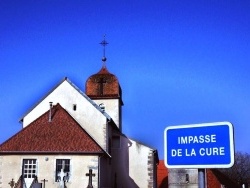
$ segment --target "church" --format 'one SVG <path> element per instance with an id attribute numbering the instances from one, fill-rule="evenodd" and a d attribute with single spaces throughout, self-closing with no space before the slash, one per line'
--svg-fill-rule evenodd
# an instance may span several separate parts
<path id="1" fill-rule="evenodd" d="M 157 150 L 134 140 L 130 138 L 122 132 L 122 108 L 123 104 L 122 95 L 122 90 L 117 77 L 108 70 L 106 65 L 105 46 L 107 43 L 104 38 L 101 44 L 104 46 L 104 55 L 102 59 L 103 64 L 99 72 L 90 76 L 85 83 L 85 93 L 71 82 L 69 78 L 65 77 L 39 101 L 21 118 L 22 130 L 11 137 L 0 145 L 0 188 L 5 188 L 9 187 L 16 188 L 79 188 L 153 188 L 157 188 L 157 165 L 159 161 Z"/>

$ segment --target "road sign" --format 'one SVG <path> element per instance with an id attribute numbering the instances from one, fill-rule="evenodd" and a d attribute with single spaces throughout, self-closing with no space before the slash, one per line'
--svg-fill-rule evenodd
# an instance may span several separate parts
<path id="1" fill-rule="evenodd" d="M 165 164 L 167 168 L 228 168 L 234 165 L 234 146 L 233 127 L 231 123 L 227 122 L 216 122 L 214 123 L 208 123 L 188 125 L 170 126 L 165 129 L 164 134 L 164 150 Z"/>

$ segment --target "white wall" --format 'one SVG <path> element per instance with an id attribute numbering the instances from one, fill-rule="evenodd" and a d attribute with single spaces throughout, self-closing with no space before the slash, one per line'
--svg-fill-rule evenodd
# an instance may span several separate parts
<path id="1" fill-rule="evenodd" d="M 66 159 L 71 159 L 71 177 L 69 183 L 66 183 L 67 188 L 87 187 L 89 178 L 85 174 L 89 172 L 89 169 L 93 169 L 93 173 L 96 175 L 93 178 L 93 186 L 96 188 L 98 187 L 98 156 L 94 156 L 66 155 L 65 156 L 61 155 L 20 155 L 10 155 L 8 156 L 0 156 L 0 164 L 1 169 L 0 174 L 1 179 L 0 180 L 0 188 L 5 188 L 10 187 L 8 183 L 13 179 L 16 183 L 21 174 L 22 170 L 22 163 L 23 159 L 37 159 L 38 163 L 38 174 L 37 174 L 39 183 L 44 179 L 49 180 L 46 183 L 46 187 L 57 187 L 59 183 L 55 181 L 55 172 L 56 160 L 61 158 Z M 44 159 L 48 156 L 48 160 Z"/>
<path id="2" fill-rule="evenodd" d="M 97 100 L 92 100 L 95 102 L 99 105 L 102 103 L 104 104 L 105 108 L 105 112 L 110 116 L 117 126 L 119 129 L 121 125 L 120 118 L 120 104 L 119 100 L 121 99 L 99 99 Z"/>
<path id="3" fill-rule="evenodd" d="M 154 170 L 153 163 L 153 149 L 139 143 L 130 139 L 131 143 L 132 141 L 132 145 L 133 146 L 129 147 L 129 173 L 130 177 L 134 180 L 137 185 L 144 188 L 153 187 L 155 182 L 154 183 L 153 176 L 153 168 Z"/>

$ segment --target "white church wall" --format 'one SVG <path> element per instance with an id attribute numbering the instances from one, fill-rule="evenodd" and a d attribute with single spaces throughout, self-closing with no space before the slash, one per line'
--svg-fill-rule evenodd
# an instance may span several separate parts
<path id="1" fill-rule="evenodd" d="M 98 104 L 96 105 L 104 104 L 105 109 L 105 113 L 106 111 L 107 113 L 112 119 L 114 121 L 118 128 L 120 128 L 120 109 L 119 105 L 120 107 L 119 99 L 99 99 L 97 100 L 93 100 L 93 101 Z"/>
<path id="2" fill-rule="evenodd" d="M 0 183 L 0 188 L 4 188 L 9 187 L 9 183 L 12 179 L 16 182 L 20 176 L 21 170 L 20 161 L 20 159 L 15 156 L 12 156 L 8 158 L 4 156 L 0 156 L 0 178 L 1 176 Z M 16 172 L 20 172 L 20 173 L 16 173 Z"/>
<path id="3" fill-rule="evenodd" d="M 31 111 L 23 118 L 23 127 L 27 126 L 32 122 L 39 117 L 44 113 L 49 110 L 49 102 L 53 102 L 54 105 L 58 103 L 65 109 L 69 112 L 71 116 L 75 118 L 78 122 L 105 150 L 106 146 L 105 132 L 106 126 L 106 117 L 99 111 L 84 97 L 66 80 L 62 83 L 52 92 L 45 98 Z M 76 104 L 76 110 L 72 107 Z"/>
<path id="4" fill-rule="evenodd" d="M 0 156 L 1 168 L 0 174 L 1 180 L 0 178 L 1 185 L 0 183 L 0 188 L 4 188 L 9 187 L 9 182 L 13 179 L 16 183 L 22 173 L 22 165 L 23 159 L 37 159 L 37 172 L 38 182 L 41 183 L 41 180 L 47 180 L 46 187 L 59 187 L 60 183 L 55 181 L 55 175 L 56 171 L 55 169 L 56 163 L 56 159 L 70 159 L 70 176 L 69 181 L 70 182 L 66 183 L 67 188 L 87 187 L 89 181 L 89 177 L 85 173 L 89 173 L 89 169 L 93 169 L 93 174 L 95 174 L 92 182 L 93 186 L 97 188 L 99 186 L 98 183 L 99 176 L 98 175 L 98 156 L 89 155 L 85 156 L 75 155 L 64 155 L 66 156 L 60 155 L 10 155 L 6 156 Z"/>
<path id="5" fill-rule="evenodd" d="M 153 164 L 153 149 L 139 143 L 130 139 L 132 143 L 131 147 L 129 147 L 129 174 L 130 176 L 135 182 L 139 187 L 148 187 L 146 188 L 152 187 L 152 188 L 156 185 L 155 184 L 153 177 L 153 172 L 154 168 Z"/>

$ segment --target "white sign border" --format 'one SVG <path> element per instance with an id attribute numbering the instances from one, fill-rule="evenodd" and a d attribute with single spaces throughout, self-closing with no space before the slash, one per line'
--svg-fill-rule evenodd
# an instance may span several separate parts
<path id="1" fill-rule="evenodd" d="M 201 169 L 208 168 L 229 168 L 233 166 L 234 164 L 234 156 L 235 152 L 234 143 L 234 136 L 233 125 L 229 122 L 226 121 L 222 122 L 204 123 L 196 124 L 180 125 L 170 126 L 166 127 L 164 131 L 164 162 L 166 167 L 169 168 L 194 168 L 192 169 L 201 168 Z M 229 164 L 220 164 L 202 165 L 168 165 L 167 162 L 167 137 L 166 132 L 171 129 L 175 129 L 192 128 L 196 127 L 215 126 L 219 126 L 222 125 L 228 125 L 229 129 L 230 148 L 230 158 L 231 160 Z"/>

